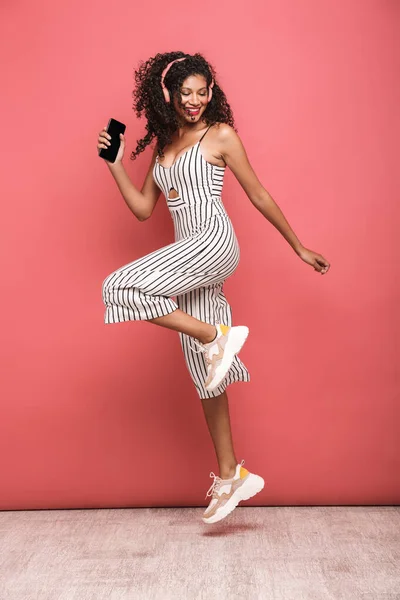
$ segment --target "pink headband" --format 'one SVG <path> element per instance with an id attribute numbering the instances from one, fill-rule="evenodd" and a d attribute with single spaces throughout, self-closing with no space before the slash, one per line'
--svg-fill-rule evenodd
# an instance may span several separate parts
<path id="1" fill-rule="evenodd" d="M 166 102 L 169 103 L 170 101 L 170 97 L 169 92 L 164 83 L 165 76 L 172 65 L 173 63 L 185 60 L 188 57 L 181 57 L 170 62 L 165 68 L 162 73 L 161 78 L 161 84 Z M 214 85 L 214 80 L 213 77 L 211 83 L 209 87 L 208 101 L 210 101 L 212 96 L 212 89 Z"/>

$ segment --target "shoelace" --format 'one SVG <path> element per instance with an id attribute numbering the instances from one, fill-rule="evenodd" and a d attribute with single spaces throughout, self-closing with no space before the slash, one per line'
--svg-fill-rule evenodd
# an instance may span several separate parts
<path id="1" fill-rule="evenodd" d="M 215 472 L 210 472 L 210 477 L 214 477 L 214 480 L 206 494 L 205 498 L 207 499 L 207 497 L 211 496 L 216 497 L 219 489 L 223 480 L 218 476 L 213 473 Z M 243 466 L 245 462 L 244 458 L 240 463 L 241 466 Z"/>
<path id="2" fill-rule="evenodd" d="M 223 480 L 217 475 L 211 471 L 210 476 L 210 477 L 214 477 L 214 480 L 211 485 L 206 495 L 206 500 L 211 495 L 214 499 L 217 495 L 220 487 Z M 244 458 L 240 463 L 241 466 L 243 466 L 245 461 L 244 462 Z"/>
<path id="3" fill-rule="evenodd" d="M 195 349 L 191 344 L 190 340 L 189 339 L 189 344 L 195 353 L 199 353 L 202 352 L 207 353 L 208 349 L 202 344 L 198 342 L 195 340 L 193 340 L 195 344 L 199 347 L 199 350 Z M 206 353 L 205 358 L 205 360 L 207 365 L 211 364 L 211 361 L 207 355 Z"/>
<path id="4" fill-rule="evenodd" d="M 207 348 L 201 343 L 193 339 L 194 343 L 198 346 L 198 350 L 191 345 L 191 341 L 189 339 L 189 345 L 193 350 L 196 353 L 201 353 L 199 352 L 207 353 L 208 352 L 208 348 Z M 205 359 L 207 365 L 211 365 L 211 361 L 209 358 L 206 353 Z M 217 331 L 217 335 L 213 342 L 216 342 L 218 338 L 218 329 Z"/>
<path id="5" fill-rule="evenodd" d="M 191 344 L 191 342 L 189 339 L 189 344 L 192 349 L 193 349 L 195 353 L 206 352 L 207 350 L 207 349 L 204 345 L 199 342 L 198 342 L 195 340 L 193 340 L 196 345 L 201 349 L 199 350 L 195 349 Z"/>
<path id="6" fill-rule="evenodd" d="M 212 484 L 206 494 L 205 498 L 207 499 L 207 497 L 212 495 L 214 498 L 217 494 L 222 480 L 219 476 L 216 475 L 212 472 L 210 472 L 210 477 L 214 477 L 214 480 Z"/>

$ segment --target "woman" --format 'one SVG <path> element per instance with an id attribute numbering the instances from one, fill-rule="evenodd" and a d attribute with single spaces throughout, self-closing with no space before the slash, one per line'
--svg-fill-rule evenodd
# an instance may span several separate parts
<path id="1" fill-rule="evenodd" d="M 180 51 L 157 55 L 141 65 L 135 76 L 136 83 L 134 107 L 139 117 L 143 111 L 147 119 L 146 134 L 130 157 L 135 159 L 153 139 L 157 140 L 148 172 L 141 190 L 132 184 L 122 164 L 126 138 L 120 134 L 120 148 L 115 162 L 107 164 L 129 208 L 140 221 L 149 219 L 162 191 L 165 196 L 174 225 L 175 242 L 119 268 L 104 280 L 102 291 L 106 308 L 105 323 L 139 320 L 146 320 L 178 332 L 187 366 L 203 406 L 205 416 L 216 452 L 220 476 L 210 472 L 213 482 L 207 493 L 211 500 L 203 516 L 203 522 L 214 523 L 226 517 L 240 502 L 253 496 L 264 487 L 264 480 L 246 469 L 237 461 L 233 447 L 226 387 L 236 381 L 250 381 L 249 373 L 237 355 L 249 334 L 246 326 L 233 326 L 231 309 L 223 291 L 223 283 L 238 267 L 240 250 L 232 224 L 222 202 L 221 195 L 225 168 L 230 168 L 254 205 L 282 234 L 300 258 L 322 274 L 327 272 L 330 265 L 322 256 L 302 246 L 277 205 L 256 177 L 234 125 L 233 116 L 225 95 L 216 80 L 214 70 L 201 54 L 187 55 Z M 110 136 L 104 128 L 99 135 L 97 149 L 108 148 Z"/>

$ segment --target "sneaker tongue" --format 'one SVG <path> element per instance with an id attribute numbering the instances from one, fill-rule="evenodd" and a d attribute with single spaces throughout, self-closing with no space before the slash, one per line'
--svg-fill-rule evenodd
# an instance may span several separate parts
<path id="1" fill-rule="evenodd" d="M 222 484 L 222 480 L 219 478 L 217 478 L 214 486 L 212 494 L 212 498 L 218 497 L 219 489 L 220 488 Z"/>
<path id="2" fill-rule="evenodd" d="M 240 475 L 240 469 L 241 465 L 239 464 L 237 464 L 234 476 L 233 475 L 233 479 L 238 479 Z"/>

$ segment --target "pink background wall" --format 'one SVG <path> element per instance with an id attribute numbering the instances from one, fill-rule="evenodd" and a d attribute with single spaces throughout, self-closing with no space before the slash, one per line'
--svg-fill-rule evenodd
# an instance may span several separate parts
<path id="1" fill-rule="evenodd" d="M 174 240 L 173 228 L 162 196 L 151 219 L 140 224 L 128 210 L 105 164 L 97 157 L 96 136 L 111 115 L 127 123 L 125 165 L 135 184 L 141 186 L 150 161 L 150 148 L 134 163 L 128 157 L 145 128 L 132 112 L 133 71 L 140 61 L 165 50 L 202 51 L 215 67 L 234 113 L 239 133 L 259 179 L 275 199 L 304 246 L 324 255 L 333 265 L 324 277 L 300 260 L 277 230 L 255 209 L 229 169 L 222 198 L 233 222 L 242 250 L 240 267 L 225 286 L 236 324 L 248 324 L 251 334 L 241 354 L 253 380 L 228 387 L 237 456 L 266 479 L 266 487 L 256 500 L 262 504 L 391 504 L 400 501 L 399 460 L 399 168 L 399 5 L 393 1 L 258 1 L 243 5 L 205 0 L 195 8 L 180 3 L 72 2 L 9 3 L 2 11 L 2 168 L 2 276 L 0 280 L 2 306 L 0 460 L 0 509 L 125 506 L 202 505 L 216 462 L 201 406 L 185 365 L 177 333 L 144 322 L 104 325 L 101 281 L 114 269 Z"/>

